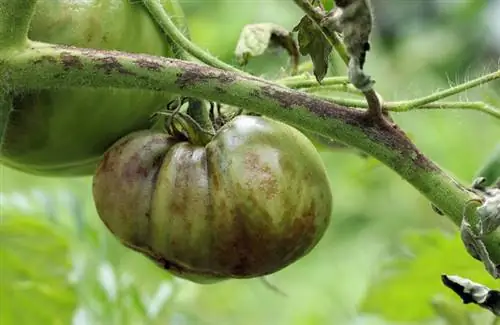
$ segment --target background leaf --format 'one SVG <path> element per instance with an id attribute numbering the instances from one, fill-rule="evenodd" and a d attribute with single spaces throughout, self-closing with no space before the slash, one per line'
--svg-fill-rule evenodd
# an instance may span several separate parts
<path id="1" fill-rule="evenodd" d="M 405 242 L 406 257 L 399 253 L 398 259 L 392 261 L 379 276 L 381 280 L 374 284 L 362 307 L 365 312 L 374 312 L 381 313 L 387 319 L 397 321 L 420 321 L 432 318 L 435 314 L 430 303 L 436 295 L 440 294 L 449 299 L 457 299 L 457 297 L 441 284 L 440 274 L 455 274 L 459 272 L 461 276 L 491 287 L 498 285 L 485 271 L 481 263 L 473 259 L 466 253 L 459 235 L 450 236 L 438 231 L 429 231 L 424 233 L 418 232 L 409 233 L 406 237 Z M 471 312 L 481 312 L 478 306 L 464 306 L 465 309 Z M 393 308 L 396 304 L 400 308 Z"/>
<path id="2" fill-rule="evenodd" d="M 3 216 L 0 226 L 0 324 L 69 324 L 71 320 L 76 301 L 73 289 L 67 278 L 71 267 L 68 243 L 57 226 L 49 224 L 46 220 L 20 216 L 12 217 Z"/>
<path id="3" fill-rule="evenodd" d="M 292 74 L 296 73 L 299 61 L 299 53 L 298 46 L 289 31 L 279 25 L 271 23 L 261 23 L 259 24 L 253 24 L 244 26 L 235 50 L 235 54 L 241 66 L 242 65 L 246 65 L 251 57 L 253 57 L 261 55 L 269 49 L 274 49 L 280 47 L 286 50 L 291 57 L 292 65 Z"/>

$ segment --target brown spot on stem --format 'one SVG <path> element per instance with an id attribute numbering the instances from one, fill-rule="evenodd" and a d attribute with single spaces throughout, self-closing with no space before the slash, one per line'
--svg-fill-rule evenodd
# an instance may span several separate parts
<path id="1" fill-rule="evenodd" d="M 74 68 L 80 70 L 84 67 L 78 56 L 73 55 L 68 52 L 63 52 L 60 54 L 60 58 L 65 70 L 69 70 Z"/>
<path id="2" fill-rule="evenodd" d="M 115 71 L 121 74 L 134 75 L 134 73 L 128 70 L 119 62 L 117 58 L 109 56 L 105 57 L 99 58 L 94 58 L 93 61 L 99 63 L 95 65 L 95 69 L 100 69 L 104 70 L 106 74 L 110 74 L 114 71 Z"/>
<path id="3" fill-rule="evenodd" d="M 399 153 L 405 160 L 407 156 L 414 157 L 413 160 L 416 166 L 431 171 L 438 171 L 440 170 L 433 162 L 428 160 L 411 141 L 402 130 L 393 124 L 387 123 L 376 123 L 366 115 L 364 111 L 341 106 L 336 104 L 315 98 L 310 97 L 306 94 L 270 86 L 262 86 L 258 92 L 260 97 L 268 98 L 278 102 L 278 103 L 284 110 L 303 109 L 319 117 L 327 119 L 333 119 L 355 127 L 374 142 L 382 144 Z"/>
<path id="4" fill-rule="evenodd" d="M 138 59 L 135 62 L 139 67 L 147 69 L 151 71 L 161 71 L 162 65 L 157 62 L 149 60 L 142 58 Z"/>
<path id="5" fill-rule="evenodd" d="M 195 86 L 200 83 L 211 81 L 216 83 L 218 82 L 221 88 L 235 81 L 235 76 L 222 70 L 215 72 L 211 70 L 204 67 L 197 67 L 195 68 L 191 68 L 181 73 L 177 74 L 177 78 L 176 83 L 180 89 L 187 87 L 191 87 Z"/>

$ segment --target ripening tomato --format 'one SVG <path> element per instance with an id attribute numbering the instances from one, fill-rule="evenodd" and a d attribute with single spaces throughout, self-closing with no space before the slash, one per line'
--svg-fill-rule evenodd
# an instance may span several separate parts
<path id="1" fill-rule="evenodd" d="M 149 127 L 148 120 L 150 115 L 161 108 L 173 98 L 171 94 L 138 90 L 74 88 L 16 94 L 11 108 L 2 107 L 3 111 L 9 109 L 7 128 L 0 149 L 0 161 L 6 165 L 29 173 L 58 176 L 92 175 L 104 151 L 118 139 L 131 132 Z M 169 57 L 176 57 L 175 45 L 161 32 L 143 5 L 139 1 L 121 0 L 38 0 L 29 33 L 30 40 L 89 48 L 115 50 Z M 182 31 L 186 29 L 181 8 L 176 0 L 161 0 L 163 6 Z"/>
<path id="2" fill-rule="evenodd" d="M 144 254 L 175 275 L 201 283 L 207 283 L 232 278 L 248 278 L 261 276 L 278 271 L 307 254 L 321 239 L 329 223 L 332 206 L 332 193 L 322 160 L 312 143 L 301 133 L 292 127 L 264 117 L 238 116 L 223 126 L 207 144 L 201 145 L 178 139 L 160 131 L 142 131 L 133 133 L 121 139 L 106 152 L 93 179 L 93 196 L 99 216 L 111 232 L 124 244 Z"/>

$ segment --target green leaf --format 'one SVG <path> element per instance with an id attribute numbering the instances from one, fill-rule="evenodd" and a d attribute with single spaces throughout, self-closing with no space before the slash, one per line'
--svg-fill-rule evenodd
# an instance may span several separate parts
<path id="1" fill-rule="evenodd" d="M 364 301 L 362 308 L 365 312 L 381 314 L 390 321 L 419 321 L 435 317 L 435 312 L 430 301 L 439 294 L 450 299 L 458 299 L 441 283 L 440 274 L 458 274 L 491 287 L 499 285 L 484 271 L 483 265 L 468 255 L 458 234 L 450 237 L 438 230 L 425 233 L 412 233 L 406 238 L 405 242 L 411 256 L 406 258 L 400 257 L 391 262 L 387 268 L 382 281 L 377 281 Z M 482 311 L 476 306 L 463 306 L 471 312 L 478 312 Z"/>
<path id="2" fill-rule="evenodd" d="M 279 25 L 271 23 L 261 23 L 257 24 L 252 24 L 244 26 L 236 47 L 235 53 L 240 65 L 246 65 L 251 57 L 262 55 L 269 49 L 279 48 L 280 47 L 286 50 L 292 59 L 292 74 L 296 74 L 299 61 L 299 50 L 297 44 L 293 38 L 291 33 L 283 27 Z"/>
<path id="3" fill-rule="evenodd" d="M 58 229 L 44 220 L 27 217 L 3 217 L 0 226 L 0 324 L 70 324 L 75 305 L 75 294 L 71 285 L 67 280 L 67 276 L 71 269 L 67 242 Z"/>
<path id="4" fill-rule="evenodd" d="M 325 11 L 330 11 L 334 6 L 334 1 L 332 0 L 321 0 L 321 2 Z"/>
<path id="5" fill-rule="evenodd" d="M 500 142 L 493 151 L 493 152 L 486 160 L 480 168 L 476 174 L 475 178 L 482 177 L 486 178 L 486 181 L 484 185 L 488 186 L 492 185 L 495 181 L 500 181 Z"/>
<path id="6" fill-rule="evenodd" d="M 443 319 L 444 319 L 447 325 L 474 325 L 474 321 L 465 306 L 456 300 L 445 298 L 440 296 L 433 299 L 432 302 L 432 306 L 436 313 Z"/>
<path id="7" fill-rule="evenodd" d="M 320 29 L 308 16 L 304 16 L 300 21 L 298 25 L 294 27 L 293 31 L 298 33 L 298 40 L 300 53 L 305 56 L 306 55 L 310 56 L 314 65 L 314 74 L 318 82 L 321 82 L 326 75 L 328 68 L 328 58 L 332 50 L 332 46 L 328 40 L 325 37 Z"/>

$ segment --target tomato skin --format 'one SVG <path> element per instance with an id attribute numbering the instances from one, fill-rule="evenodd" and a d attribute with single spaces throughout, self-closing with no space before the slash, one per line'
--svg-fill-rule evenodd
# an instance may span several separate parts
<path id="1" fill-rule="evenodd" d="M 251 116 L 238 116 L 223 127 L 206 146 L 194 145 L 188 142 L 179 142 L 160 132 L 148 131 L 136 132 L 120 140 L 107 151 L 94 177 L 93 194 L 98 214 L 111 232 L 125 244 L 150 257 L 175 275 L 200 283 L 206 283 L 231 278 L 252 278 L 276 272 L 307 254 L 321 239 L 329 223 L 332 206 L 332 194 L 323 163 L 314 147 L 305 136 L 290 126 L 266 118 Z"/>
<path id="2" fill-rule="evenodd" d="M 118 139 L 131 132 L 149 127 L 149 115 L 161 109 L 173 98 L 172 94 L 146 91 L 115 89 L 85 89 L 81 88 L 44 91 L 20 94 L 15 97 L 0 152 L 1 163 L 25 172 L 50 176 L 68 176 L 91 175 L 105 150 Z M 99 49 L 115 50 L 169 57 L 176 57 L 173 44 L 161 32 L 140 2 L 127 0 L 38 0 L 28 36 L 31 40 L 43 42 Z M 178 24 L 182 24 L 182 11 L 177 1 L 162 0 L 164 7 L 174 18 Z M 187 29 L 182 25 L 180 29 Z"/>

